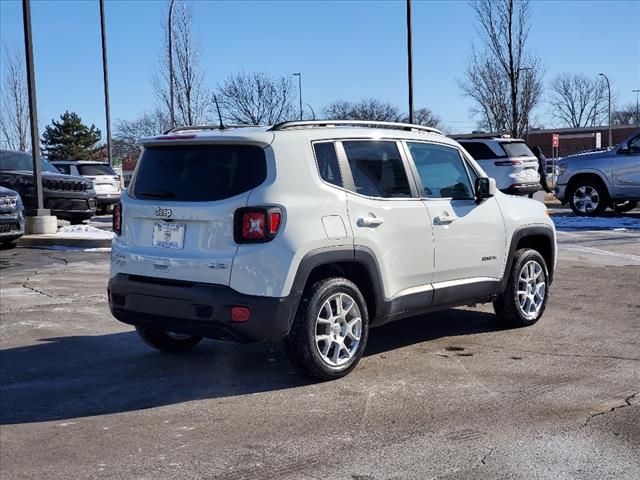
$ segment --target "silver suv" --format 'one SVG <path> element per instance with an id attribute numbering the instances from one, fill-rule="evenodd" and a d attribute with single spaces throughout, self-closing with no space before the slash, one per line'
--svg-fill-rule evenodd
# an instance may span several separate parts
<path id="1" fill-rule="evenodd" d="M 558 162 L 559 175 L 555 191 L 558 199 L 564 204 L 568 203 L 576 215 L 593 216 L 599 215 L 608 207 L 620 212 L 630 211 L 637 206 L 640 199 L 640 129 L 635 132 L 618 145 L 609 150 L 593 152 L 569 156 L 562 159 Z"/>

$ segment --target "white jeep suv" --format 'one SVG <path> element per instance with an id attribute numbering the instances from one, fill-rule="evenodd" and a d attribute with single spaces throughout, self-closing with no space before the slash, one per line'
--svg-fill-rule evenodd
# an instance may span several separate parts
<path id="1" fill-rule="evenodd" d="M 204 337 L 241 341 L 283 339 L 292 364 L 303 373 L 325 379 L 342 377 L 356 366 L 366 347 L 369 329 L 390 321 L 460 305 L 493 302 L 497 316 L 515 327 L 534 324 L 545 311 L 556 258 L 555 229 L 542 203 L 496 192 L 495 184 L 455 141 L 427 127 L 382 122 L 310 121 L 247 128 L 183 127 L 139 142 L 143 149 L 131 183 L 114 212 L 114 238 L 108 294 L 111 311 L 118 320 L 134 325 L 143 339 L 153 347 L 170 352 L 189 350 Z"/>

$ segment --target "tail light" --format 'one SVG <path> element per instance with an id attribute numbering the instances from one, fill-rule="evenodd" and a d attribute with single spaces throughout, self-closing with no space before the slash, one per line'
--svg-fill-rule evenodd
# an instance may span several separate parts
<path id="1" fill-rule="evenodd" d="M 117 235 L 121 235 L 122 219 L 122 208 L 120 202 L 114 205 L 112 217 L 112 226 L 113 232 Z"/>
<path id="2" fill-rule="evenodd" d="M 263 243 L 272 240 L 276 235 L 281 224 L 281 210 L 276 207 L 247 207 L 236 210 L 234 217 L 234 238 L 236 243 Z"/>
<path id="3" fill-rule="evenodd" d="M 516 166 L 521 165 L 524 163 L 522 161 L 518 160 L 508 160 L 506 161 L 498 161 L 494 162 L 495 167 L 496 166 Z"/>

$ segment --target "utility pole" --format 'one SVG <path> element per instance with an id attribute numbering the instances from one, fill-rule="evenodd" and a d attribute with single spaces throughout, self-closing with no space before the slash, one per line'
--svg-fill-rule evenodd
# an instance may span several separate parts
<path id="1" fill-rule="evenodd" d="M 612 146 L 612 128 L 611 119 L 612 121 L 611 114 L 611 92 L 610 83 L 608 77 L 603 73 L 599 73 L 599 75 L 604 77 L 606 79 L 608 90 L 608 145 L 610 149 Z"/>
<path id="2" fill-rule="evenodd" d="M 303 104 L 302 100 L 301 79 L 301 73 L 294 73 L 291 75 L 299 77 L 298 78 L 299 88 L 298 87 L 299 93 L 299 102 L 300 116 L 300 120 L 303 120 Z"/>
<path id="3" fill-rule="evenodd" d="M 102 51 L 104 94 L 106 122 L 107 138 L 107 154 L 109 165 L 113 167 L 112 152 L 112 142 L 111 131 L 110 110 L 109 89 L 108 76 L 107 53 L 104 5 L 104 0 L 99 0 L 100 8 L 101 30 Z"/>
<path id="4" fill-rule="evenodd" d="M 37 115 L 37 107 L 32 39 L 30 5 L 30 0 L 22 0 L 25 50 L 27 79 L 29 106 L 31 139 L 34 181 L 34 191 L 36 199 L 36 210 L 28 213 L 32 216 L 50 216 L 50 211 L 44 209 L 42 189 L 41 160 L 39 133 Z"/>
<path id="5" fill-rule="evenodd" d="M 524 108 L 525 110 L 525 127 L 526 135 L 525 137 L 527 145 L 529 142 L 529 92 L 527 74 L 525 74 L 524 87 L 523 95 L 525 96 Z M 533 70 L 532 67 L 523 67 L 518 69 L 518 72 L 529 71 Z M 518 77 L 519 80 L 519 74 Z"/>
<path id="6" fill-rule="evenodd" d="M 638 94 L 640 93 L 640 89 L 636 89 L 631 91 L 636 94 L 636 114 L 635 118 L 636 122 L 636 127 L 637 129 L 640 125 L 640 114 L 639 105 Z"/>
<path id="7" fill-rule="evenodd" d="M 171 128 L 175 128 L 175 119 L 174 96 L 174 83 L 173 56 L 172 42 L 173 36 L 173 26 L 172 17 L 175 0 L 170 0 L 168 19 L 168 50 L 169 72 L 169 84 L 170 106 L 170 124 Z"/>
<path id="8" fill-rule="evenodd" d="M 413 79 L 412 56 L 412 50 L 411 7 L 411 0 L 406 0 L 407 40 L 407 57 L 408 79 L 408 83 L 409 123 L 413 123 L 413 116 L 414 112 L 413 101 Z"/>

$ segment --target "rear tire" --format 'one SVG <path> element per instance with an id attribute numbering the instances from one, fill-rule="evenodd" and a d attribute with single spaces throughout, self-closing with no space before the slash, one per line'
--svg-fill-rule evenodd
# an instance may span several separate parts
<path id="1" fill-rule="evenodd" d="M 509 326 L 521 327 L 533 325 L 540 319 L 545 310 L 549 294 L 548 271 L 545 260 L 535 249 L 521 249 L 515 252 L 511 271 L 507 273 L 509 277 L 507 285 L 504 291 L 493 303 L 495 313 L 499 320 Z"/>
<path id="2" fill-rule="evenodd" d="M 571 209 L 576 215 L 585 216 L 599 216 L 605 211 L 609 202 L 607 189 L 599 181 L 592 178 L 584 178 L 577 181 L 570 187 L 567 196 Z"/>
<path id="3" fill-rule="evenodd" d="M 363 296 L 357 286 L 349 280 L 339 277 L 323 279 L 308 287 L 304 293 L 290 332 L 284 341 L 287 353 L 294 368 L 303 374 L 324 380 L 330 380 L 343 377 L 356 367 L 366 347 L 369 321 L 367 306 Z"/>
<path id="4" fill-rule="evenodd" d="M 638 200 L 627 200 L 629 201 L 615 202 L 612 203 L 612 209 L 617 213 L 624 213 L 628 212 L 632 210 L 638 206 Z"/>
<path id="5" fill-rule="evenodd" d="M 136 327 L 137 332 L 145 343 L 154 348 L 164 352 L 173 353 L 178 353 L 188 351 L 197 345 L 202 339 L 202 337 L 177 334 L 160 330 L 140 327 Z"/>

